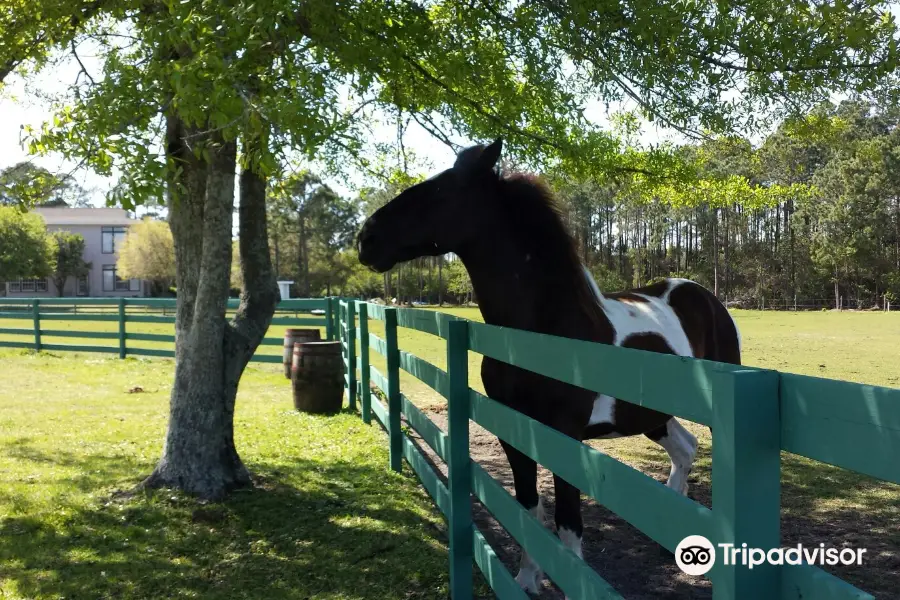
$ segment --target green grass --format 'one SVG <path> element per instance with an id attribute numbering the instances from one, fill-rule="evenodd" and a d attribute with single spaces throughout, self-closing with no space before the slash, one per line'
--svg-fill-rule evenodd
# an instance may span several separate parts
<path id="1" fill-rule="evenodd" d="M 329 598 L 439 598 L 447 595 L 447 553 L 441 517 L 408 468 L 402 475 L 390 472 L 384 434 L 347 413 L 332 418 L 301 415 L 292 409 L 290 389 L 277 365 L 250 366 L 242 382 L 235 421 L 238 450 L 258 480 L 258 489 L 238 492 L 223 504 L 207 505 L 171 492 L 146 493 L 130 499 L 115 499 L 113 492 L 131 487 L 151 471 L 161 452 L 173 366 L 170 360 L 119 359 L 86 354 L 43 354 L 0 350 L 3 377 L 0 381 L 0 598 L 13 600 L 37 598 Z M 141 386 L 147 393 L 126 393 L 133 386 Z"/>

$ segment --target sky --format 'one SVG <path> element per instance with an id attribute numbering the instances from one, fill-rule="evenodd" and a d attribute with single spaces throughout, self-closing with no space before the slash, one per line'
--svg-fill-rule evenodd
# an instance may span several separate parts
<path id="1" fill-rule="evenodd" d="M 22 127 L 28 125 L 39 128 L 42 122 L 52 117 L 50 97 L 65 94 L 67 86 L 74 82 L 79 73 L 79 66 L 72 58 L 62 61 L 26 86 L 20 77 L 10 76 L 5 87 L 0 93 L 0 170 L 24 160 L 29 160 L 55 173 L 71 173 L 78 183 L 90 193 L 91 202 L 97 206 L 105 205 L 104 193 L 115 184 L 116 179 L 99 176 L 84 168 L 76 169 L 76 164 L 55 153 L 45 156 L 29 156 L 22 142 Z M 426 165 L 426 175 L 452 166 L 455 156 L 453 151 L 414 122 L 407 128 L 403 144 Z M 358 171 L 349 181 L 328 180 L 329 185 L 343 195 L 352 195 L 358 186 L 374 183 L 363 173 Z M 677 140 L 681 137 L 676 133 L 646 124 L 639 139 L 640 143 L 655 144 L 663 140 Z M 392 120 L 375 126 L 375 141 L 390 142 L 396 140 L 396 125 Z M 79 47 L 79 57 L 96 80 L 101 70 L 99 61 L 90 49 Z M 599 123 L 608 122 L 606 107 L 598 102 L 587 107 L 586 116 Z M 614 106 L 612 110 L 633 109 L 628 103 Z M 462 143 L 490 142 L 490 140 L 453 140 Z"/>

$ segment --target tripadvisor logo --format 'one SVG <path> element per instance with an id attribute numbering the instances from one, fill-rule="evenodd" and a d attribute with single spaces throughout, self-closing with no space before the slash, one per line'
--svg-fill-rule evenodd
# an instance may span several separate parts
<path id="1" fill-rule="evenodd" d="M 841 548 L 827 547 L 821 542 L 818 547 L 806 548 L 801 544 L 788 548 L 774 548 L 767 550 L 749 547 L 745 542 L 739 547 L 732 543 L 718 543 L 718 551 L 707 538 L 697 535 L 691 535 L 683 539 L 678 545 L 675 552 L 676 565 L 685 573 L 691 575 L 704 575 L 714 567 L 718 553 L 724 566 L 742 565 L 750 569 L 763 564 L 778 565 L 799 565 L 804 564 L 825 566 L 844 565 L 861 565 L 866 549 Z"/>
<path id="2" fill-rule="evenodd" d="M 714 566 L 716 557 L 714 548 L 712 544 L 707 538 L 697 535 L 691 535 L 683 539 L 678 545 L 675 552 L 675 558 L 677 566 L 686 574 L 698 576 L 707 573 Z"/>

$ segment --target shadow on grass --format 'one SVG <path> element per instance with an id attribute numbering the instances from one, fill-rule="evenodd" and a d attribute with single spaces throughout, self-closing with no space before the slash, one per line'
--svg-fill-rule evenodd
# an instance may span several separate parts
<path id="1" fill-rule="evenodd" d="M 62 503 L 53 510 L 0 519 L 0 583 L 24 598 L 320 598 L 447 598 L 447 551 L 440 532 L 417 508 L 422 499 L 411 499 L 412 482 L 380 469 L 343 462 L 324 463 L 299 459 L 288 466 L 252 465 L 258 480 L 255 488 L 235 493 L 224 503 L 208 504 L 165 490 L 143 493 L 126 500 L 101 499 L 84 504 Z M 3 450 L 15 452 L 20 460 L 77 468 L 84 475 L 70 482 L 79 487 L 128 480 L 135 484 L 144 467 L 120 457 L 91 456 L 81 459 L 69 453 L 45 454 L 20 442 Z"/>

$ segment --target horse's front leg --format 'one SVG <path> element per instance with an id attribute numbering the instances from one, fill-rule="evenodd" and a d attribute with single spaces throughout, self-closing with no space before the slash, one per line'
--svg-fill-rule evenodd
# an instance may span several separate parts
<path id="1" fill-rule="evenodd" d="M 555 521 L 559 540 L 580 558 L 583 558 L 582 546 L 583 526 L 580 490 L 558 475 L 554 473 L 555 501 Z M 579 441 L 583 440 L 590 413 L 592 396 L 582 392 L 564 397 L 568 402 L 567 411 L 559 411 L 552 420 L 552 425 L 560 432 Z"/>
<path id="2" fill-rule="evenodd" d="M 501 440 L 501 445 L 507 456 L 513 474 L 516 500 L 529 512 L 543 524 L 544 520 L 544 509 L 537 488 L 537 466 L 536 462 L 512 446 Z M 519 571 L 516 577 L 516 581 L 524 590 L 533 594 L 537 594 L 543 577 L 543 571 L 535 561 L 523 549 L 521 557 Z"/>

